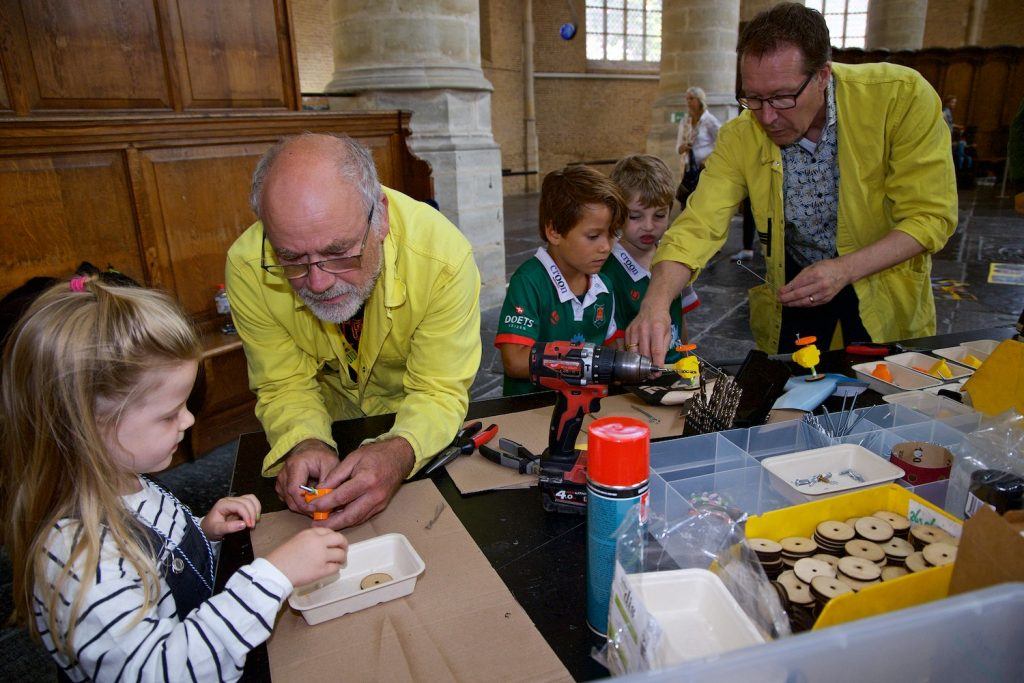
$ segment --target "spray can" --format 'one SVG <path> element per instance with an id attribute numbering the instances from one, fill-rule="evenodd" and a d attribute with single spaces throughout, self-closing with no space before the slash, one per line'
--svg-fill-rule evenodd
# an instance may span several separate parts
<path id="1" fill-rule="evenodd" d="M 649 489 L 650 434 L 648 425 L 636 419 L 625 417 L 609 417 L 596 420 L 589 426 L 587 461 L 588 474 L 587 533 L 587 621 L 592 630 L 601 635 L 606 635 L 610 591 L 615 569 L 616 531 L 630 509 L 639 503 L 641 520 L 646 521 Z"/>

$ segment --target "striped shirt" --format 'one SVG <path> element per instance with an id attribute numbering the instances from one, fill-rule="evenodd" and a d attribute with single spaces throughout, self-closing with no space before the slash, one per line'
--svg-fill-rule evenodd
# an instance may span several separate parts
<path id="1" fill-rule="evenodd" d="M 92 574 L 77 622 L 73 641 L 74 663 L 56 649 L 48 627 L 47 601 L 36 587 L 34 614 L 44 645 L 70 680 L 234 681 L 240 677 L 247 652 L 269 637 L 279 608 L 293 588 L 289 580 L 267 560 L 260 558 L 236 571 L 223 589 L 179 621 L 174 599 L 166 581 L 161 576 L 158 599 L 134 626 L 127 628 L 142 605 L 143 593 L 141 579 L 130 562 L 118 553 L 114 539 L 104 530 L 98 567 L 75 566 L 58 601 L 57 623 L 66 630 L 70 607 L 87 573 Z M 173 497 L 142 479 L 142 491 L 122 497 L 126 506 L 135 511 L 140 520 L 163 532 L 175 545 L 184 537 L 186 516 L 191 513 Z M 64 518 L 56 524 L 47 541 L 48 562 L 45 579 L 52 585 L 75 543 L 78 521 Z"/>

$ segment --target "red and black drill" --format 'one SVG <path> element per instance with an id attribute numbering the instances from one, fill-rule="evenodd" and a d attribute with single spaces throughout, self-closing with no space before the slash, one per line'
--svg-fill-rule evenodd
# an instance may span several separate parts
<path id="1" fill-rule="evenodd" d="M 548 447 L 539 458 L 539 480 L 545 510 L 580 513 L 586 512 L 586 453 L 581 454 L 575 447 L 585 414 L 599 411 L 601 398 L 607 397 L 611 384 L 637 385 L 659 370 L 650 359 L 634 352 L 620 351 L 590 343 L 554 342 L 535 342 L 530 351 L 530 379 L 534 384 L 557 391 L 558 395 L 550 424 Z"/>

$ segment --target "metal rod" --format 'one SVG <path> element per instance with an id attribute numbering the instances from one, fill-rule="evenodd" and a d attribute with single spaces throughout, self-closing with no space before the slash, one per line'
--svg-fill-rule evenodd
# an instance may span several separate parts
<path id="1" fill-rule="evenodd" d="M 319 491 L 315 488 L 304 485 L 300 485 L 300 489 L 304 491 L 313 495 L 319 495 Z"/>
<path id="2" fill-rule="evenodd" d="M 865 413 L 861 413 L 851 426 L 849 428 L 846 433 L 847 436 L 866 415 L 866 411 Z"/>
<path id="3" fill-rule="evenodd" d="M 649 412 L 640 407 L 635 405 L 630 405 L 633 409 L 647 417 L 650 422 L 656 423 L 660 423 L 661 419 Z"/>
<path id="4" fill-rule="evenodd" d="M 759 279 L 763 282 L 767 283 L 767 280 L 759 274 L 751 269 L 747 267 L 740 261 L 735 261 L 736 265 L 737 265 L 745 270 Z"/>

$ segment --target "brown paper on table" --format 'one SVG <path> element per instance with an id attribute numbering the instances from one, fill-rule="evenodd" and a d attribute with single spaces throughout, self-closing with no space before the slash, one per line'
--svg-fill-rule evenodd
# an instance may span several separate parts
<path id="1" fill-rule="evenodd" d="M 537 476 L 520 474 L 516 470 L 493 463 L 476 452 L 470 455 L 457 458 L 445 467 L 462 495 L 498 489 L 528 488 L 537 485 Z M 582 445 L 586 443 L 588 425 L 595 419 L 611 416 L 624 416 L 636 418 L 650 426 L 652 438 L 682 435 L 684 420 L 681 414 L 681 406 L 650 406 L 632 394 L 622 394 L 602 399 L 600 412 L 585 417 L 579 440 Z M 512 439 L 538 455 L 547 447 L 549 429 L 553 406 L 549 406 L 530 410 L 484 418 L 480 418 L 485 424 L 494 423 L 499 427 L 498 436 L 487 445 L 497 450 L 497 440 L 502 438 Z M 661 422 L 653 422 L 633 407 L 638 407 L 658 418 Z"/>
<path id="2" fill-rule="evenodd" d="M 950 596 L 1006 582 L 1024 581 L 1024 510 L 1008 511 L 1002 516 L 984 504 L 973 516 L 964 523 L 949 589 Z"/>
<path id="3" fill-rule="evenodd" d="M 427 566 L 411 595 L 313 626 L 307 625 L 300 613 L 292 610 L 286 603 L 267 644 L 271 676 L 276 683 L 307 683 L 311 681 L 467 681 L 488 678 L 539 681 L 572 681 L 570 676 L 430 480 L 403 485 L 385 510 L 368 522 L 343 532 L 352 543 L 393 532 L 404 534 Z M 254 555 L 261 556 L 310 524 L 310 518 L 288 511 L 265 514 L 251 534 Z M 443 507 L 430 529 L 425 528 L 438 512 Z"/>

